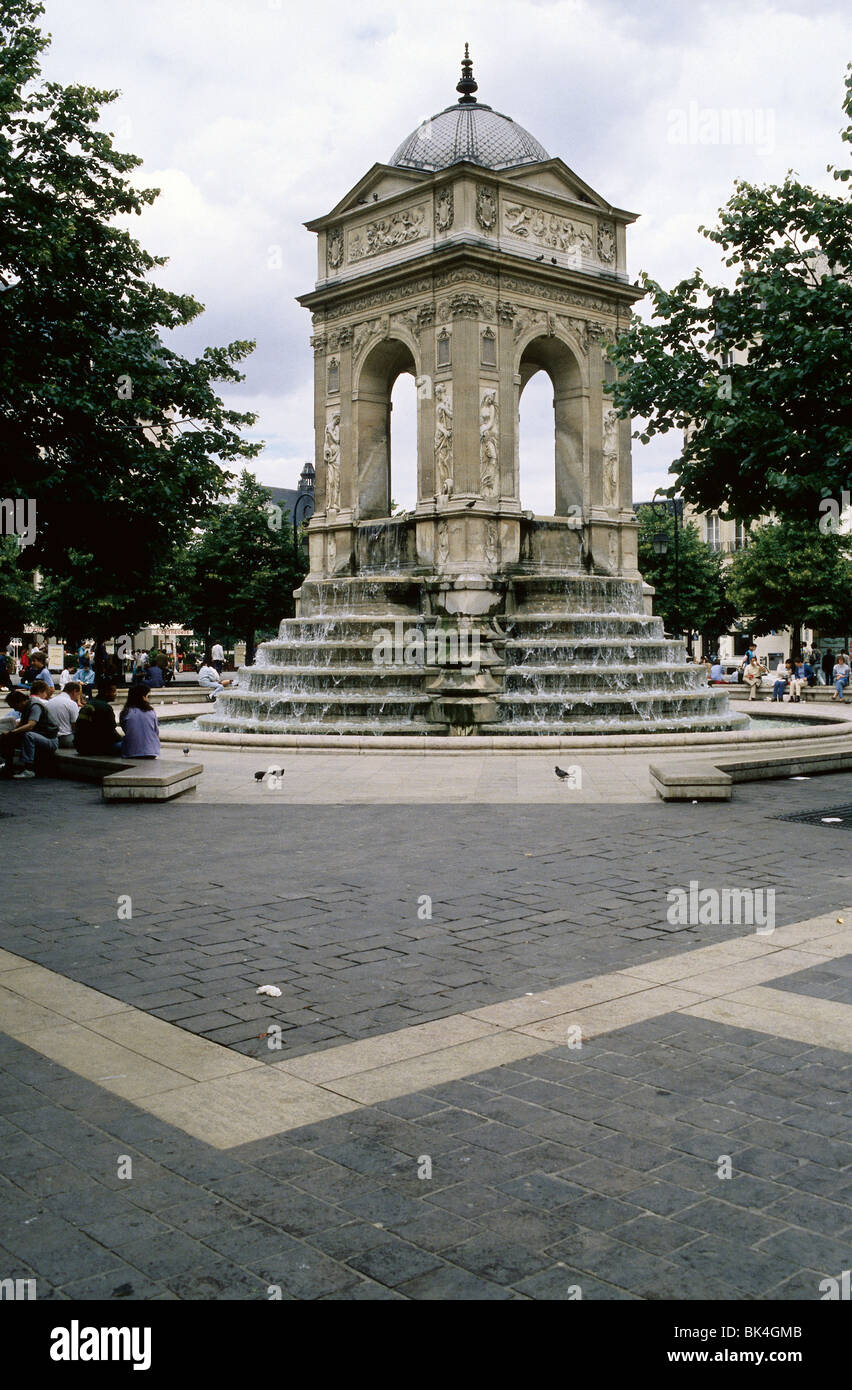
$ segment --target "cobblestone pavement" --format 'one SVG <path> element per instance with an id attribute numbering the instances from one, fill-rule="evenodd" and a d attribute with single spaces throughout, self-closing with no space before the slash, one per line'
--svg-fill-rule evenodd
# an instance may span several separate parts
<path id="1" fill-rule="evenodd" d="M 737 802 L 727 805 L 568 806 L 370 807 L 289 807 L 103 806 L 90 790 L 61 785 L 51 797 L 51 814 L 16 797 L 14 821 L 6 822 L 8 840 L 26 839 L 27 859 L 4 877 L 1 946 L 162 1018 L 251 1055 L 268 1059 L 263 1022 L 272 1019 L 283 1028 L 285 1050 L 296 1053 L 433 1019 L 740 934 L 740 926 L 684 926 L 667 921 L 667 890 L 691 883 L 774 888 L 777 923 L 797 921 L 852 899 L 852 838 L 840 827 L 804 826 L 772 818 L 774 813 L 850 799 L 850 781 L 841 776 L 737 789 Z M 263 982 L 282 988 L 281 1000 L 258 999 L 255 990 Z M 132 897 L 132 920 L 117 920 L 121 894 Z M 419 918 L 423 894 L 431 898 L 431 921 Z"/>
<path id="2" fill-rule="evenodd" d="M 3 1277 L 36 1277 L 39 1298 L 266 1298 L 273 1284 L 289 1299 L 568 1299 L 580 1291 L 584 1299 L 819 1299 L 819 1281 L 849 1268 L 852 1257 L 852 1146 L 837 1134 L 848 1134 L 852 1072 L 850 1056 L 674 1015 L 609 1034 L 599 1047 L 566 1048 L 224 1153 L 199 1144 L 124 1101 L 117 1101 L 16 1043 L 3 1046 L 2 1115 L 4 1175 L 0 1183 Z M 731 1157 L 734 1175 L 726 1182 L 717 1176 L 721 1155 Z M 131 1178 L 116 1175 L 127 1158 L 133 1161 Z"/>
<path id="3" fill-rule="evenodd" d="M 562 1047 L 228 1150 L 212 1148 L 17 1041 L 2 1039 L 0 1090 L 0 1276 L 37 1278 L 39 1298 L 267 1298 L 270 1284 L 292 1299 L 566 1299 L 691 1299 L 819 1299 L 819 1283 L 852 1265 L 852 1164 L 849 1038 L 826 1048 L 715 1020 L 672 1013 L 609 1032 L 578 1049 Z M 774 888 L 779 926 L 852 903 L 852 839 L 842 826 L 805 826 L 772 819 L 780 813 L 852 801 L 847 777 L 739 788 L 731 806 L 421 806 L 103 807 L 90 788 L 52 785 L 49 803 L 18 784 L 1 801 L 5 865 L 0 946 L 199 1035 L 264 1060 L 300 1055 L 743 935 L 740 926 L 680 926 L 667 920 L 667 890 L 688 885 Z M 787 974 L 772 987 L 815 1001 L 849 1002 L 850 956 Z M 283 1051 L 270 1055 L 259 1036 L 273 1019 L 283 1027 Z M 266 980 L 282 987 L 280 1000 L 259 1000 L 254 989 Z M 118 895 L 131 895 L 133 918 L 118 920 Z M 417 917 L 422 895 L 431 896 L 432 919 Z M 132 1159 L 132 1177 L 118 1177 L 124 1156 Z"/>

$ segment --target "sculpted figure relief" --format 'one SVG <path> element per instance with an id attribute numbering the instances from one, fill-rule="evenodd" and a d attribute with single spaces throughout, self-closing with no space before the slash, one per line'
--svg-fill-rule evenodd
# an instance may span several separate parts
<path id="1" fill-rule="evenodd" d="M 454 201 L 452 189 L 441 189 L 436 200 L 436 226 L 439 231 L 446 231 L 452 226 L 454 218 Z"/>
<path id="2" fill-rule="evenodd" d="M 481 396 L 480 425 L 480 491 L 484 497 L 497 497 L 499 490 L 498 457 L 498 415 L 497 392 L 493 389 L 484 390 Z"/>
<path id="3" fill-rule="evenodd" d="M 451 387 L 445 383 L 439 383 L 435 389 L 435 433 L 434 442 L 436 489 L 438 495 L 450 497 L 453 491 L 453 419 Z"/>
<path id="4" fill-rule="evenodd" d="M 356 261 L 408 243 L 425 235 L 425 208 L 421 206 L 404 210 L 366 225 L 352 233 L 350 239 L 350 260 Z"/>
<path id="5" fill-rule="evenodd" d="M 616 506 L 618 497 L 618 415 L 613 407 L 604 407 L 603 424 L 603 486 L 604 506 Z"/>
<path id="6" fill-rule="evenodd" d="M 329 234 L 327 245 L 327 261 L 329 269 L 334 270 L 338 269 L 341 265 L 344 257 L 343 234 L 338 228 Z"/>
<path id="7" fill-rule="evenodd" d="M 598 229 L 598 252 L 601 262 L 610 263 L 615 259 L 615 240 L 614 229 L 611 224 L 601 223 Z"/>
<path id="8" fill-rule="evenodd" d="M 497 204 L 495 194 L 489 187 L 482 185 L 477 189 L 476 208 L 476 216 L 480 227 L 488 232 L 494 228 L 497 218 Z"/>
<path id="9" fill-rule="evenodd" d="M 326 511 L 339 510 L 340 506 L 340 414 L 335 412 L 330 418 L 326 427 L 324 449 L 324 460 L 326 468 Z"/>
<path id="10" fill-rule="evenodd" d="M 506 231 L 513 235 L 530 239 L 538 244 L 561 250 L 579 249 L 586 255 L 593 255 L 593 245 L 590 232 L 570 220 L 554 213 L 548 213 L 537 207 L 520 204 L 506 206 L 504 214 L 504 226 Z"/>

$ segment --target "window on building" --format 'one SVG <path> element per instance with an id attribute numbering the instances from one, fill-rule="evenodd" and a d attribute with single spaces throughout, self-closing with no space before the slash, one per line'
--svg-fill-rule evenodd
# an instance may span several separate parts
<path id="1" fill-rule="evenodd" d="M 332 359 L 328 367 L 328 393 L 333 394 L 339 392 L 339 363 L 337 359 Z"/>
<path id="2" fill-rule="evenodd" d="M 438 336 L 437 343 L 437 366 L 442 367 L 449 366 L 451 362 L 451 341 L 449 333 L 445 330 L 441 330 Z"/>
<path id="3" fill-rule="evenodd" d="M 713 550 L 717 551 L 721 550 L 721 523 L 718 513 L 709 513 L 705 519 L 705 538 L 707 543 Z"/>
<path id="4" fill-rule="evenodd" d="M 737 521 L 734 528 L 734 549 L 737 550 L 743 549 L 748 543 L 748 531 L 746 526 L 743 522 Z"/>

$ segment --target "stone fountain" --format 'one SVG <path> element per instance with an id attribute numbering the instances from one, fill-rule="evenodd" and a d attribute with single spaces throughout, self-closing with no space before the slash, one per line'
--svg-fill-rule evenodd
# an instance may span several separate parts
<path id="1" fill-rule="evenodd" d="M 611 205 L 517 124 L 478 101 L 467 50 L 456 102 L 416 129 L 385 164 L 376 164 L 329 214 L 306 225 L 318 238 L 318 284 L 299 301 L 313 313 L 315 370 L 316 506 L 309 528 L 310 570 L 297 595 L 297 612 L 199 722 L 207 729 L 295 734 L 578 734 L 726 730 L 747 724 L 663 630 L 637 567 L 637 525 L 633 515 L 630 422 L 618 419 L 603 388 L 613 372 L 605 350 L 625 328 L 639 292 L 626 272 L 626 229 L 636 216 Z M 521 392 L 539 370 L 548 375 L 554 390 L 555 515 L 537 516 L 521 508 L 518 427 Z M 417 504 L 412 514 L 391 514 L 390 397 L 402 373 L 412 373 L 417 387 Z"/>

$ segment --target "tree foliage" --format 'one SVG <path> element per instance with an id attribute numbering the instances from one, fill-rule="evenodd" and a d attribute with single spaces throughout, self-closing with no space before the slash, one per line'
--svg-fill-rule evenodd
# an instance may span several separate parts
<path id="1" fill-rule="evenodd" d="M 45 604 L 60 627 L 73 609 L 76 629 L 113 634 L 166 618 L 164 577 L 178 548 L 228 485 L 227 463 L 253 456 L 261 446 L 245 442 L 239 433 L 255 417 L 226 409 L 213 384 L 242 381 L 237 365 L 254 347 L 245 340 L 206 350 L 193 361 L 166 346 L 162 335 L 192 322 L 203 310 L 195 299 L 159 288 L 151 274 L 166 262 L 145 252 L 123 223 L 152 204 L 159 190 L 135 188 L 129 177 L 141 160 L 117 149 L 98 121 L 118 92 L 41 80 L 39 58 L 49 41 L 36 26 L 44 7 L 33 0 L 5 0 L 0 10 L 0 455 L 4 494 L 36 500 L 38 538 L 25 557 L 45 574 Z"/>
<path id="2" fill-rule="evenodd" d="M 803 185 L 791 171 L 781 185 L 762 187 L 739 180 L 714 229 L 699 230 L 724 251 L 726 266 L 737 268 L 734 288 L 709 284 L 699 269 L 668 292 L 644 273 L 641 278 L 654 306 L 652 323 L 636 320 L 610 351 L 620 373 L 611 390 L 620 413 L 647 417 L 643 441 L 677 427 L 686 431 L 682 451 L 670 469 L 676 479 L 669 490 L 703 510 L 721 509 L 746 522 L 771 513 L 816 522 L 821 497 L 837 497 L 852 486 L 852 208 L 848 189 L 833 195 Z M 852 65 L 846 79 L 844 142 L 852 142 Z M 837 182 L 848 184 L 852 170 L 828 168 Z M 729 352 L 735 356 L 731 366 L 721 360 Z"/>
<path id="3" fill-rule="evenodd" d="M 196 631 L 228 641 L 242 638 L 251 650 L 256 634 L 275 632 L 282 617 L 294 616 L 293 591 L 300 585 L 308 566 L 300 543 L 295 545 L 290 518 L 270 512 L 269 492 L 250 474 L 243 470 L 235 500 L 216 507 L 202 533 L 197 536 L 179 562 L 180 572 L 175 584 L 178 592 L 186 595 L 180 609 Z"/>
<path id="4" fill-rule="evenodd" d="M 852 624 L 852 564 L 849 557 L 849 536 L 821 535 L 806 525 L 785 521 L 766 525 L 752 532 L 748 546 L 734 557 L 730 573 L 731 596 L 753 631 L 758 634 L 791 627 L 796 633 L 804 626 L 823 630 L 844 629 Z"/>
<path id="5" fill-rule="evenodd" d="M 728 594 L 720 555 L 701 538 L 695 525 L 688 521 L 678 527 L 676 548 L 675 543 L 675 519 L 673 514 L 664 515 L 648 506 L 638 508 L 639 533 L 638 540 L 639 567 L 644 579 L 655 588 L 654 613 L 663 617 L 666 628 L 674 633 L 688 629 L 719 636 L 736 615 Z M 665 554 L 658 553 L 654 547 L 655 536 L 665 534 L 667 546 Z"/>

